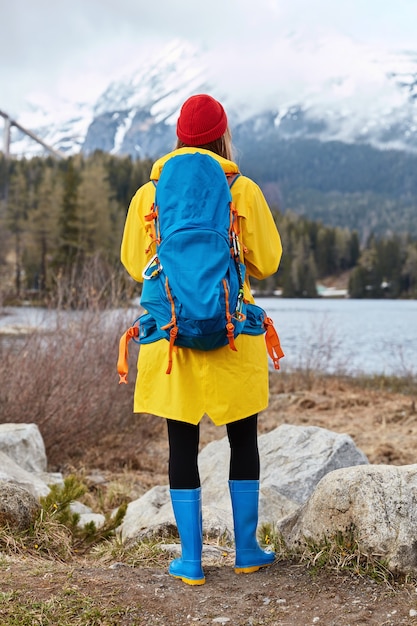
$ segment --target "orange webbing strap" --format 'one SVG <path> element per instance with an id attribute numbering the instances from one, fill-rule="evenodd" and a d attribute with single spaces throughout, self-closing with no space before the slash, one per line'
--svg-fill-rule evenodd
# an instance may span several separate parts
<path id="1" fill-rule="evenodd" d="M 145 251 L 147 253 L 149 252 L 151 247 L 153 243 L 158 243 L 159 245 L 160 241 L 157 235 L 156 228 L 156 221 L 158 217 L 158 209 L 153 203 L 151 207 L 150 213 L 146 214 L 144 217 L 145 221 L 150 223 L 146 225 L 146 229 L 151 239 L 151 243 Z"/>
<path id="2" fill-rule="evenodd" d="M 236 208 L 233 202 L 230 202 L 230 206 L 229 232 L 229 237 L 231 244 L 232 253 L 236 258 L 240 256 L 239 235 L 240 233 L 238 221 L 238 213 Z"/>
<path id="3" fill-rule="evenodd" d="M 144 216 L 145 221 L 149 222 L 154 221 L 157 217 L 158 213 L 156 208 L 155 207 L 154 203 L 152 203 L 150 211 L 150 213 L 149 213 Z"/>
<path id="4" fill-rule="evenodd" d="M 179 327 L 175 326 L 171 328 L 170 332 L 169 351 L 168 366 L 166 372 L 166 374 L 170 374 L 172 369 L 173 359 L 173 353 L 177 351 L 177 347 L 175 344 L 178 332 L 178 328 Z"/>
<path id="5" fill-rule="evenodd" d="M 132 326 L 123 334 L 120 340 L 119 345 L 119 353 L 117 365 L 117 369 L 119 376 L 119 384 L 127 384 L 128 364 L 128 344 L 131 339 L 139 336 L 139 326 Z"/>
<path id="6" fill-rule="evenodd" d="M 234 231 L 236 235 L 239 235 L 240 233 L 238 222 L 238 212 L 233 202 L 231 202 L 230 205 L 230 230 Z"/>
<path id="7" fill-rule="evenodd" d="M 232 322 L 232 317 L 230 313 L 229 302 L 229 293 L 226 280 L 224 278 L 222 282 L 224 289 L 225 295 L 226 317 L 227 320 L 226 329 L 229 346 L 233 351 L 238 351 L 235 345 L 234 336 L 234 326 Z"/>
<path id="8" fill-rule="evenodd" d="M 280 369 L 279 360 L 285 356 L 281 347 L 279 338 L 276 330 L 274 327 L 273 320 L 269 317 L 265 316 L 264 321 L 264 325 L 266 329 L 265 339 L 268 353 L 272 360 L 274 365 L 274 369 L 278 370 Z"/>
<path id="9" fill-rule="evenodd" d="M 240 241 L 239 235 L 240 235 L 239 223 L 238 219 L 239 215 L 235 206 L 232 201 L 230 204 L 230 215 L 229 236 L 232 246 L 231 250 L 233 255 L 240 258 L 240 251 L 242 248 L 245 254 L 248 250 L 244 243 Z"/>
<path id="10" fill-rule="evenodd" d="M 178 327 L 176 321 L 175 304 L 169 287 L 168 278 L 166 278 L 165 286 L 167 295 L 171 305 L 171 313 L 172 315 L 170 323 L 160 328 L 163 330 L 166 330 L 171 327 L 170 334 L 169 349 L 168 366 L 165 374 L 170 374 L 172 369 L 173 357 L 173 353 L 177 351 L 177 347 L 175 344 L 178 332 Z"/>

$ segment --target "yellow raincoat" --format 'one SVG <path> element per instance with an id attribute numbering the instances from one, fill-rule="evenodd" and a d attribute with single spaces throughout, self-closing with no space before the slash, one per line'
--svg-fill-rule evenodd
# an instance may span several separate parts
<path id="1" fill-rule="evenodd" d="M 231 350 L 228 345 L 211 351 L 202 351 L 180 347 L 174 357 L 171 374 L 166 374 L 168 355 L 168 341 L 164 339 L 140 346 L 134 401 L 134 412 L 155 414 L 162 417 L 197 424 L 206 413 L 216 425 L 223 425 L 252 415 L 266 408 L 268 404 L 268 364 L 264 335 L 254 336 L 240 334 L 235 341 L 237 352 Z M 233 200 L 239 215 L 240 238 L 243 260 L 246 266 L 244 296 L 247 301 L 254 302 L 249 283 L 249 275 L 261 280 L 277 271 L 282 252 L 281 241 L 269 208 L 259 187 L 251 180 L 241 175 L 236 180 L 231 189 Z M 150 244 L 149 223 L 143 217 L 149 212 L 155 196 L 155 185 L 150 181 L 140 188 L 131 201 L 125 225 L 121 248 L 121 260 L 130 275 L 137 281 L 142 282 L 142 271 L 154 253 L 154 248 L 147 253 Z M 154 163 L 150 176 L 151 180 L 158 179 L 166 161 L 173 156 L 184 153 L 208 152 L 198 148 L 181 148 L 163 157 Z M 221 165 L 225 172 L 238 173 L 238 166 L 234 163 L 209 152 Z"/>

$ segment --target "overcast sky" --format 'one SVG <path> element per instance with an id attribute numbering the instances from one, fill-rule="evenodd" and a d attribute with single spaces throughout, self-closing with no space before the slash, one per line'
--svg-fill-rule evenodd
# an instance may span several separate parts
<path id="1" fill-rule="evenodd" d="M 213 67 L 225 84 L 229 79 L 233 87 L 268 93 L 272 75 L 275 81 L 301 88 L 304 81 L 313 81 L 315 73 L 324 72 L 324 66 L 347 68 L 350 63 L 360 63 L 360 58 L 350 56 L 350 41 L 373 47 L 376 51 L 417 50 L 417 0 L 211 0 L 205 3 L 194 0 L 63 0 L 0 0 L 0 108 L 18 118 L 28 99 L 57 98 L 90 101 L 99 95 L 111 79 L 138 65 L 143 55 L 150 55 L 175 39 L 182 39 L 207 51 Z M 308 67 L 308 54 L 319 47 L 323 51 L 313 67 Z"/>

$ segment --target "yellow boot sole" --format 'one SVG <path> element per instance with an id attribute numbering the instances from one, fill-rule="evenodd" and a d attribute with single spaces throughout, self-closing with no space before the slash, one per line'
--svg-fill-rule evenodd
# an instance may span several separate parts
<path id="1" fill-rule="evenodd" d="M 234 570 L 236 574 L 248 574 L 253 573 L 263 568 L 271 566 L 274 562 L 270 563 L 269 563 L 257 566 L 245 567 L 236 567 Z"/>
<path id="2" fill-rule="evenodd" d="M 205 584 L 206 580 L 205 578 L 201 579 L 195 579 L 197 580 L 190 579 L 172 574 L 169 574 L 174 578 L 179 579 L 186 584 L 194 586 L 197 586 Z"/>

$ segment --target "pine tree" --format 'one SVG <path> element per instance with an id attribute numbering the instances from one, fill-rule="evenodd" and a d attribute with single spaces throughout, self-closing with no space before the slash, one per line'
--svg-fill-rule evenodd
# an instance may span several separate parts
<path id="1" fill-rule="evenodd" d="M 32 275 L 32 281 L 43 295 L 51 284 L 49 273 L 50 263 L 59 245 L 59 216 L 62 204 L 62 187 L 61 180 L 57 173 L 56 167 L 45 164 L 43 168 L 41 179 L 36 192 L 36 202 L 29 215 L 28 228 L 31 236 L 27 246 L 26 261 L 26 272 Z"/>
<path id="2" fill-rule="evenodd" d="M 76 261 L 79 251 L 80 228 L 79 219 L 79 208 L 78 204 L 79 192 L 79 188 L 81 181 L 81 176 L 79 171 L 76 167 L 74 158 L 70 158 L 65 164 L 63 175 L 63 193 L 61 209 L 59 217 L 59 242 L 56 259 L 57 265 L 69 272 Z"/>
<path id="3" fill-rule="evenodd" d="M 6 210 L 6 215 L 5 219 L 6 227 L 12 235 L 14 240 L 13 253 L 14 265 L 15 269 L 14 273 L 15 277 L 14 279 L 15 293 L 18 298 L 21 296 L 22 282 L 24 278 L 23 257 L 24 244 L 23 240 L 26 230 L 26 226 L 28 206 L 29 202 L 28 197 L 28 188 L 26 179 L 22 168 L 18 168 L 11 174 Z"/>

